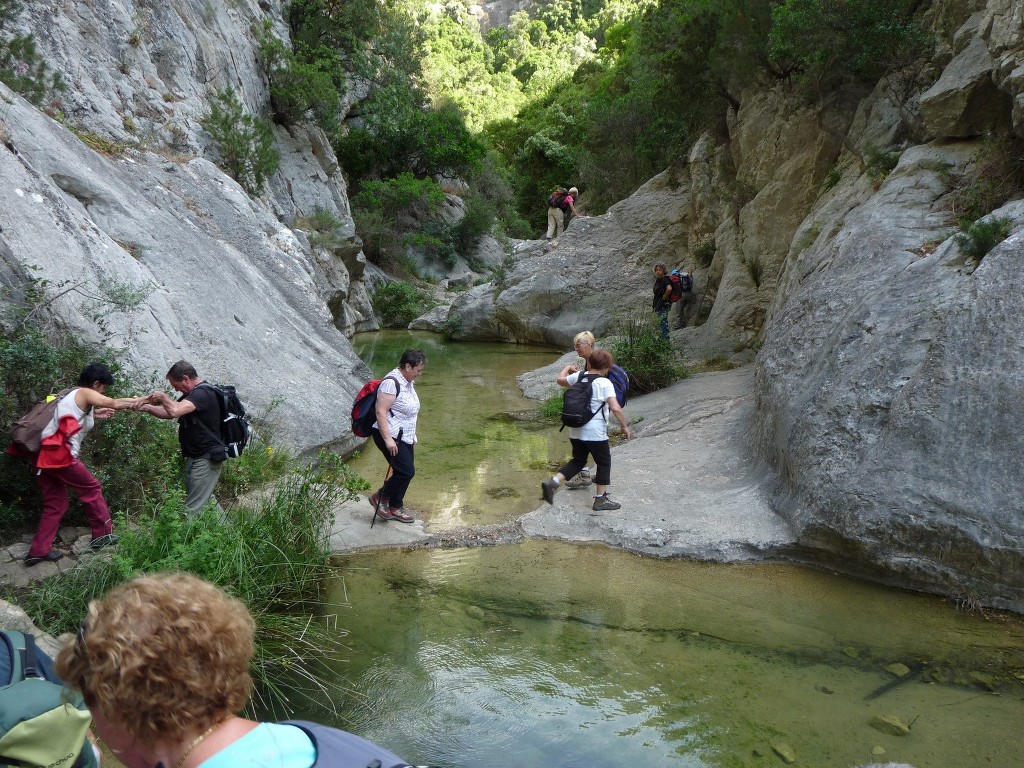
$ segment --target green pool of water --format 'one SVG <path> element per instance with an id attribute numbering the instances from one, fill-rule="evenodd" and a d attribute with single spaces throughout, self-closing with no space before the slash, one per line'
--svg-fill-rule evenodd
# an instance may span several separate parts
<path id="1" fill-rule="evenodd" d="M 347 647 L 335 671 L 349 692 L 337 698 L 334 723 L 379 742 L 412 762 L 466 768 L 677 766 L 785 766 L 777 751 L 791 750 L 798 766 L 845 768 L 870 762 L 906 761 L 920 768 L 1019 768 L 1024 762 L 1024 631 L 1020 617 L 960 613 L 943 599 L 881 587 L 813 570 L 775 564 L 729 565 L 653 560 L 602 547 L 533 540 L 516 546 L 362 554 L 344 557 L 324 603 Z M 408 503 L 425 512 L 432 528 L 502 521 L 537 507 L 535 486 L 549 465 L 565 458 L 568 440 L 554 427 L 507 421 L 497 415 L 533 406 L 519 395 L 514 376 L 554 360 L 555 351 L 497 345 L 447 344 L 428 334 L 389 333 L 356 338 L 356 348 L 378 376 L 390 369 L 407 346 L 421 347 L 428 355 L 428 368 L 417 384 L 423 404 L 417 467 Z M 384 460 L 371 448 L 354 462 L 367 478 L 383 476 Z M 873 718 L 890 716 L 910 726 L 906 736 L 890 735 L 871 726 Z M 885 668 L 898 662 L 912 671 L 900 679 Z M 324 721 L 322 709 L 301 713 Z"/>
<path id="2" fill-rule="evenodd" d="M 346 630 L 347 661 L 337 669 L 352 693 L 341 698 L 338 724 L 386 745 L 412 762 L 464 767 L 783 766 L 773 748 L 789 745 L 801 766 L 851 766 L 873 761 L 905 761 L 921 768 L 987 766 L 1017 768 L 1024 753 L 1024 631 L 1019 618 L 959 613 L 946 601 L 782 564 L 730 565 L 651 560 L 601 547 L 534 541 L 517 546 L 366 554 L 346 558 L 330 591 L 329 610 Z M 895 716 L 912 727 L 906 736 L 888 735 L 871 726 L 873 717 Z M 903 683 L 885 668 L 895 662 L 914 670 Z"/>

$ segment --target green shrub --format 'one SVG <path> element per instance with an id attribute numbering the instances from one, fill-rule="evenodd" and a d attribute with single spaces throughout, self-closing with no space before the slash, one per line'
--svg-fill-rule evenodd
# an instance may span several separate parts
<path id="1" fill-rule="evenodd" d="M 266 181 L 278 168 L 280 156 L 273 146 L 274 139 L 270 127 L 264 120 L 245 113 L 233 90 L 229 88 L 220 92 L 211 106 L 210 114 L 201 120 L 202 127 L 209 132 L 217 145 L 220 158 L 218 165 L 230 175 L 251 194 L 260 194 Z"/>
<path id="2" fill-rule="evenodd" d="M 717 248 L 714 237 L 708 236 L 701 239 L 694 249 L 694 257 L 699 265 L 704 268 L 709 267 L 713 261 Z"/>
<path id="3" fill-rule="evenodd" d="M 673 347 L 670 341 L 662 337 L 658 317 L 652 313 L 638 313 L 618 317 L 616 334 L 610 346 L 616 363 L 628 371 L 631 382 L 631 393 L 641 394 L 663 388 L 682 376 L 683 372 L 675 363 Z"/>
<path id="4" fill-rule="evenodd" d="M 405 328 L 414 320 L 436 304 L 430 295 L 408 283 L 395 281 L 381 285 L 373 292 L 372 303 L 375 311 L 384 326 L 392 328 Z"/>
<path id="5" fill-rule="evenodd" d="M 761 258 L 756 254 L 743 258 L 743 263 L 755 287 L 759 289 L 762 283 L 764 268 Z"/>
<path id="6" fill-rule="evenodd" d="M 876 185 L 880 184 L 897 165 L 900 157 L 900 153 L 885 150 L 868 141 L 864 148 L 864 158 L 866 169 L 872 176 Z"/>
<path id="7" fill-rule="evenodd" d="M 462 317 L 457 314 L 449 314 L 445 320 L 441 327 L 441 334 L 444 339 L 449 340 L 457 339 L 462 333 L 464 322 Z"/>
<path id="8" fill-rule="evenodd" d="M 310 216 L 298 216 L 293 223 L 294 228 L 307 231 L 311 246 L 331 250 L 342 245 L 344 239 L 342 235 L 343 222 L 331 211 L 318 206 Z"/>
<path id="9" fill-rule="evenodd" d="M 223 588 L 246 603 L 256 620 L 257 649 L 252 669 L 257 685 L 256 706 L 272 710 L 287 710 L 287 692 L 301 683 L 323 689 L 334 676 L 324 661 L 339 649 L 336 635 L 318 620 L 319 590 L 328 573 L 329 537 L 336 505 L 350 499 L 366 484 L 351 474 L 336 455 L 322 453 L 314 464 L 297 469 L 222 519 L 212 504 L 201 515 L 186 515 L 180 490 L 169 490 L 139 516 L 132 528 L 120 530 L 121 539 L 109 558 L 94 558 L 33 587 L 20 600 L 22 606 L 42 628 L 51 633 L 74 631 L 85 612 L 89 601 L 118 584 L 144 573 L 181 570 L 193 573 Z"/>
<path id="10" fill-rule="evenodd" d="M 837 3 L 832 0 L 786 0 L 772 9 L 772 24 L 769 40 L 770 56 L 777 72 L 801 76 L 822 86 L 848 79 L 871 83 L 887 72 L 896 71 L 924 54 L 930 45 L 929 37 L 908 13 L 910 7 L 905 0 L 849 0 Z"/>
<path id="11" fill-rule="evenodd" d="M 559 420 L 563 411 L 564 403 L 564 388 L 554 396 L 544 401 L 539 408 L 540 414 L 543 418 L 553 420 Z"/>
<path id="12" fill-rule="evenodd" d="M 1008 219 L 999 217 L 991 219 L 981 219 L 967 226 L 964 232 L 956 236 L 955 241 L 963 254 L 979 262 L 997 245 L 1008 237 L 1012 228 L 1012 222 Z"/>
<path id="13" fill-rule="evenodd" d="M 963 178 L 953 179 L 946 170 L 947 179 L 954 183 L 951 197 L 953 216 L 962 229 L 1010 201 L 1024 197 L 1024 140 L 1003 138 L 987 138 L 983 143 L 983 150 Z"/>
<path id="14" fill-rule="evenodd" d="M 22 95 L 34 104 L 39 105 L 52 94 L 66 88 L 58 72 L 53 73 L 37 51 L 33 35 L 8 34 L 7 28 L 22 10 L 22 5 L 16 0 L 0 0 L 0 80 L 14 91 Z"/>

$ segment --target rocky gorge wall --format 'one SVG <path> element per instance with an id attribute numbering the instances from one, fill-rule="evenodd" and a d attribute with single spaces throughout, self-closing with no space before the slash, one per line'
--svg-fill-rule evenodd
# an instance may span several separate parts
<path id="1" fill-rule="evenodd" d="M 976 266 L 955 244 L 955 179 L 969 177 L 983 162 L 993 134 L 1024 136 L 1024 10 L 1011 0 L 971 3 L 933 2 L 926 16 L 939 41 L 924 82 L 908 97 L 887 81 L 870 92 L 847 91 L 814 108 L 787 86 L 749 87 L 725 121 L 725 134 L 701 137 L 682 166 L 667 170 L 602 215 L 575 219 L 558 243 L 514 242 L 514 262 L 500 281 L 473 286 L 413 325 L 461 327 L 460 338 L 570 345 L 573 334 L 588 327 L 601 337 L 615 332 L 618 315 L 649 307 L 652 264 L 662 261 L 694 268 L 699 325 L 673 331 L 673 341 L 690 361 L 717 355 L 756 365 L 757 405 L 749 437 L 784 481 L 774 507 L 794 528 L 804 555 L 863 575 L 1024 611 L 1024 455 L 1018 434 L 1024 364 L 1019 260 L 1024 244 L 1024 203 L 1015 200 L 989 215 L 1009 219 L 1013 233 Z M 348 403 L 368 374 L 345 335 L 374 328 L 342 172 L 322 133 L 310 128 L 274 129 L 282 163 L 262 197 L 254 200 L 210 161 L 215 155 L 199 123 L 215 93 L 230 84 L 255 114 L 268 102 L 250 28 L 268 18 L 283 37 L 279 0 L 82 1 L 31 5 L 23 22 L 69 85 L 50 117 L 0 86 L 0 275 L 15 300 L 35 279 L 113 296 L 124 285 L 149 291 L 137 309 L 107 317 L 108 342 L 124 347 L 132 365 L 160 377 L 174 359 L 189 358 L 209 379 L 234 383 L 257 410 L 276 402 L 282 438 L 300 448 L 354 445 L 337 403 Z M 72 332 L 99 342 L 102 333 L 81 290 L 51 295 L 53 310 Z M 320 208 L 342 221 L 342 242 L 330 250 L 314 248 L 295 220 Z M 864 162 L 868 143 L 899 153 L 897 166 L 884 176 Z"/>
<path id="2" fill-rule="evenodd" d="M 996 0 L 983 4 L 933 3 L 925 18 L 938 39 L 934 57 L 910 96 L 889 80 L 869 92 L 846 91 L 815 107 L 785 84 L 745 91 L 739 109 L 729 111 L 727 137 L 705 136 L 695 144 L 684 167 L 667 170 L 603 215 L 575 219 L 557 244 L 518 243 L 517 264 L 501 285 L 481 285 L 461 295 L 437 323 L 457 317 L 464 337 L 569 344 L 575 331 L 590 327 L 599 337 L 615 332 L 617 315 L 650 306 L 651 267 L 658 261 L 694 267 L 696 301 L 708 316 L 700 325 L 673 331 L 673 342 L 690 361 L 720 354 L 738 363 L 756 359 L 756 397 L 751 439 L 779 474 L 785 489 L 775 500 L 776 509 L 795 529 L 804 556 L 867 577 L 1023 611 L 1024 602 L 1024 446 L 1019 436 L 1024 390 L 1020 263 L 1024 244 L 1024 200 L 1012 201 L 987 216 L 1009 220 L 1012 234 L 977 265 L 956 246 L 957 187 L 983 174 L 994 136 L 1024 137 L 1024 13 L 1019 3 Z M 886 175 L 866 160 L 870 144 L 894 152 L 899 162 Z M 695 255 L 708 238 L 714 243 L 714 258 L 702 265 Z"/>
<path id="3" fill-rule="evenodd" d="M 231 86 L 252 114 L 262 114 L 269 99 L 251 30 L 268 18 L 282 37 L 281 2 L 172 0 L 160 3 L 125 0 L 84 0 L 74 3 L 30 3 L 19 21 L 68 86 L 47 108 L 59 121 L 36 109 L 5 88 L 0 88 L 0 249 L 5 284 L 17 298 L 33 280 L 50 282 L 53 311 L 73 334 L 127 349 L 129 364 L 160 379 L 172 362 L 185 357 L 209 380 L 236 383 L 243 398 L 259 412 L 274 403 L 280 438 L 304 450 L 323 444 L 355 445 L 336 403 L 349 401 L 370 373 L 353 352 L 345 334 L 377 328 L 362 279 L 364 262 L 350 213 L 344 179 L 326 137 L 315 128 L 274 128 L 281 164 L 262 196 L 254 200 L 210 161 L 217 156 L 200 124 L 217 92 Z M 134 312 L 115 313 L 106 320 L 110 336 L 102 339 L 85 292 L 101 303 L 121 289 L 149 295 Z M 342 222 L 336 246 L 316 249 L 295 223 L 320 208 Z"/>

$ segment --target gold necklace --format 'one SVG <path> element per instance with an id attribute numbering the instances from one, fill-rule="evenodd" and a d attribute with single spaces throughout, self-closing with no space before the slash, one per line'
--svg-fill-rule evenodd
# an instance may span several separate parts
<path id="1" fill-rule="evenodd" d="M 197 746 L 215 730 L 221 723 L 219 722 L 213 724 L 203 733 L 193 740 L 178 761 L 175 768 L 182 768 L 186 760 Z"/>

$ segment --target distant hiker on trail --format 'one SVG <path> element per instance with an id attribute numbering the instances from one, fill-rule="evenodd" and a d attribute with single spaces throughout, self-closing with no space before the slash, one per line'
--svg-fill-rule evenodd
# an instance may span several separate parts
<path id="1" fill-rule="evenodd" d="M 653 311 L 659 315 L 661 334 L 666 341 L 669 337 L 668 317 L 672 304 L 671 299 L 672 283 L 669 277 L 664 263 L 659 263 L 654 266 L 655 281 L 653 287 L 653 300 L 652 305 Z"/>
<path id="2" fill-rule="evenodd" d="M 186 495 L 184 507 L 191 512 L 199 512 L 213 496 L 226 458 L 224 447 L 219 438 L 221 421 L 220 406 L 216 393 L 210 386 L 199 386 L 205 383 L 191 363 L 181 360 L 172 365 L 166 377 L 172 388 L 183 395 L 176 401 L 168 393 L 159 390 L 152 393 L 153 403 L 140 405 L 137 409 L 161 419 L 178 419 L 178 437 L 185 464 L 184 476 Z"/>
<path id="3" fill-rule="evenodd" d="M 564 230 L 565 224 L 565 214 L 570 211 L 574 217 L 579 215 L 574 206 L 574 201 L 579 193 L 577 187 L 572 187 L 567 191 L 559 186 L 548 198 L 548 226 L 545 238 L 550 241 L 556 240 Z"/>
<path id="4" fill-rule="evenodd" d="M 408 349 L 401 356 L 398 366 L 383 378 L 377 390 L 376 410 L 377 420 L 373 425 L 372 438 L 391 468 L 392 473 L 379 490 L 370 496 L 369 501 L 382 519 L 412 524 L 414 518 L 403 512 L 404 498 L 415 472 L 414 461 L 414 447 L 417 441 L 416 430 L 420 402 L 413 383 L 425 369 L 426 357 L 422 350 Z"/>
<path id="5" fill-rule="evenodd" d="M 92 538 L 90 546 L 94 551 L 118 541 L 113 531 L 111 516 L 99 482 L 78 458 L 86 434 L 94 427 L 95 419 L 111 418 L 115 411 L 131 409 L 147 399 L 142 397 L 113 399 L 106 396 L 107 388 L 115 382 L 111 370 L 103 364 L 93 363 L 82 370 L 76 387 L 63 394 L 56 406 L 51 423 L 43 429 L 41 448 L 34 462 L 43 505 L 39 526 L 24 560 L 26 566 L 59 560 L 65 555 L 53 546 L 61 522 L 69 507 L 68 491 L 74 491 L 83 505 L 90 523 Z"/>
<path id="6" fill-rule="evenodd" d="M 579 427 L 570 426 L 570 441 L 572 448 L 572 458 L 552 478 L 541 483 L 543 500 L 553 505 L 554 495 L 567 477 L 575 477 L 586 464 L 588 456 L 593 456 L 597 466 L 596 477 L 596 493 L 592 509 L 596 511 L 610 511 L 619 509 L 621 504 L 611 501 L 606 489 L 610 481 L 611 457 L 607 428 L 609 420 L 609 412 L 614 415 L 619 424 L 624 438 L 628 440 L 631 434 L 627 421 L 616 397 L 614 387 L 607 376 L 614 362 L 610 353 L 597 348 L 590 355 L 586 372 L 573 372 L 575 366 L 567 364 L 557 378 L 559 385 L 570 389 L 565 393 L 567 402 L 571 392 L 589 389 L 590 396 L 586 405 L 590 417 Z M 563 409 L 563 423 L 567 413 Z"/>

